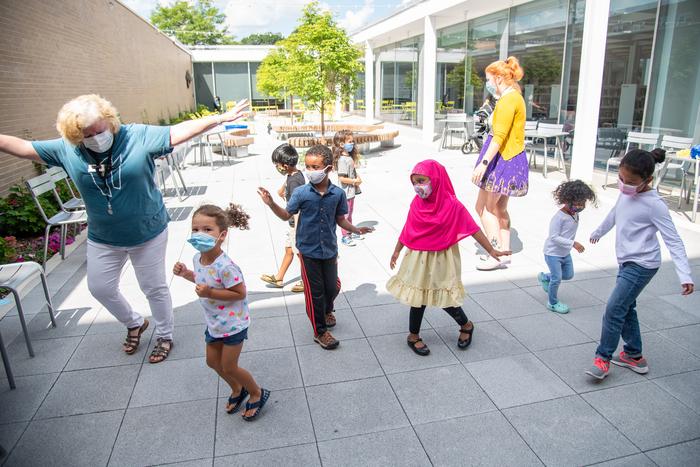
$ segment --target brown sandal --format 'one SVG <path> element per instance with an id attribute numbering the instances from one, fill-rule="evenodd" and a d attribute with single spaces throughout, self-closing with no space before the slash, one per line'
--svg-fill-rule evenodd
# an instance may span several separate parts
<path id="1" fill-rule="evenodd" d="M 168 356 L 174 345 L 172 339 L 158 338 L 155 346 L 149 357 L 149 362 L 153 364 L 163 362 Z"/>
<path id="2" fill-rule="evenodd" d="M 125 354 L 131 355 L 135 353 L 138 349 L 140 343 L 140 339 L 142 335 L 149 326 L 149 322 L 146 318 L 143 323 L 140 327 L 128 328 L 127 336 L 123 344 Z M 131 335 L 129 332 L 134 330 L 138 328 L 138 335 Z"/>

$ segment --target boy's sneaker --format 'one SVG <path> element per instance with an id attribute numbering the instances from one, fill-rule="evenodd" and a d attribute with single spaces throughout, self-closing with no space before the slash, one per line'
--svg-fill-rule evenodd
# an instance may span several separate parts
<path id="1" fill-rule="evenodd" d="M 538 280 L 541 286 L 545 293 L 549 293 L 549 280 L 544 272 L 540 272 L 537 277 Z"/>
<path id="2" fill-rule="evenodd" d="M 330 332 L 326 331 L 324 333 L 314 337 L 314 341 L 320 345 L 324 349 L 329 350 L 337 348 L 339 346 L 339 342 Z"/>
<path id="3" fill-rule="evenodd" d="M 325 321 L 326 327 L 331 328 L 336 326 L 336 319 L 333 313 L 334 312 L 330 312 L 325 315 Z"/>
<path id="4" fill-rule="evenodd" d="M 610 362 L 603 359 L 597 356 L 594 360 L 593 366 L 585 373 L 599 380 L 602 380 L 608 375 L 610 366 Z"/>
<path id="5" fill-rule="evenodd" d="M 648 365 L 646 359 L 642 356 L 635 358 L 630 357 L 623 351 L 616 357 L 614 356 L 611 361 L 614 364 L 621 367 L 626 367 L 639 374 L 646 374 L 649 370 Z"/>
<path id="6" fill-rule="evenodd" d="M 291 292 L 295 293 L 299 293 L 304 292 L 304 286 L 302 281 L 298 281 L 291 289 Z"/>
<path id="7" fill-rule="evenodd" d="M 557 302 L 557 303 L 553 305 L 549 303 L 547 303 L 547 307 L 550 311 L 561 314 L 565 314 L 569 312 L 570 311 L 569 306 L 561 302 Z"/>
<path id="8" fill-rule="evenodd" d="M 356 245 L 352 238 L 348 236 L 344 236 L 341 241 L 343 245 L 347 246 L 352 247 Z"/>
<path id="9" fill-rule="evenodd" d="M 350 236 L 351 239 L 356 240 L 364 240 L 365 237 L 363 235 L 352 233 Z"/>

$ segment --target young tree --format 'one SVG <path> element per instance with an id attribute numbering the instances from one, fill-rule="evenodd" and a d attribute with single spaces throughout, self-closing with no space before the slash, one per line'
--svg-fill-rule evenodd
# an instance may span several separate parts
<path id="1" fill-rule="evenodd" d="M 274 33 L 268 32 L 266 33 L 255 33 L 248 36 L 240 40 L 240 44 L 249 45 L 274 45 L 285 37 L 279 33 Z"/>
<path id="2" fill-rule="evenodd" d="M 211 0 L 198 0 L 193 4 L 184 0 L 179 0 L 170 6 L 158 5 L 152 14 L 150 20 L 153 25 L 170 36 L 175 36 L 181 43 L 189 45 L 215 45 L 236 44 L 234 38 L 228 34 L 227 27 L 223 25 L 226 17 L 217 7 L 213 6 Z"/>
<path id="3" fill-rule="evenodd" d="M 346 103 L 359 84 L 358 75 L 362 70 L 362 64 L 359 60 L 363 52 L 351 43 L 345 31 L 337 25 L 329 12 L 322 12 L 317 1 L 312 1 L 304 9 L 297 28 L 289 37 L 277 43 L 278 51 L 265 58 L 257 72 L 258 88 L 261 92 L 275 96 L 289 94 L 298 96 L 319 109 L 321 116 L 321 133 L 325 134 L 325 104 L 335 101 L 336 94 L 340 93 L 341 99 Z"/>

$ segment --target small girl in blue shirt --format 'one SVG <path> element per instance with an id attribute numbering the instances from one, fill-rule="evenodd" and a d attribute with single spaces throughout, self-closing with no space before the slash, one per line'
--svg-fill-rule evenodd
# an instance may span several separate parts
<path id="1" fill-rule="evenodd" d="M 192 220 L 192 235 L 188 242 L 199 251 L 194 257 L 194 270 L 190 270 L 181 262 L 176 263 L 173 269 L 174 274 L 197 284 L 195 290 L 203 307 L 207 326 L 205 334 L 207 365 L 216 371 L 218 375 L 228 383 L 232 391 L 225 410 L 229 413 L 235 413 L 249 395 L 243 415 L 244 420 L 250 421 L 256 418 L 270 396 L 270 391 L 259 386 L 251 374 L 246 369 L 239 367 L 238 362 L 250 321 L 246 288 L 241 269 L 220 249 L 230 227 L 247 229 L 249 216 L 236 205 L 231 204 L 226 211 L 214 205 L 204 205 L 195 211 Z"/>

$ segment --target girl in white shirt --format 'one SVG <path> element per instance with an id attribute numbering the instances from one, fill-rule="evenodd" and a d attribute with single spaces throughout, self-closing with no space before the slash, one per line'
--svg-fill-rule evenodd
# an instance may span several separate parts
<path id="1" fill-rule="evenodd" d="M 590 242 L 596 244 L 614 225 L 616 229 L 616 251 L 619 267 L 616 285 L 608 301 L 602 325 L 601 340 L 596 352 L 593 366 L 586 373 L 600 381 L 608 375 L 610 360 L 615 365 L 628 368 L 640 374 L 648 373 L 648 365 L 642 354 L 642 343 L 636 308 L 636 299 L 655 274 L 661 264 L 660 244 L 655 233 L 659 232 L 669 250 L 681 283 L 682 295 L 690 295 L 694 289 L 691 271 L 683 243 L 677 232 L 665 203 L 651 186 L 655 164 L 664 161 L 665 151 L 657 148 L 650 152 L 636 149 L 627 153 L 620 163 L 618 184 L 621 193 L 616 204 L 599 227 L 591 235 Z M 621 336 L 624 342 L 624 349 L 618 356 L 612 357 Z"/>
<path id="2" fill-rule="evenodd" d="M 547 308 L 554 312 L 564 314 L 569 312 L 569 307 L 558 300 L 558 289 L 562 280 L 569 280 L 573 278 L 574 272 L 571 250 L 576 249 L 579 253 L 583 253 L 584 247 L 575 238 L 579 223 L 579 213 L 585 209 L 587 201 L 596 204 L 596 196 L 592 189 L 580 179 L 561 183 L 553 192 L 554 199 L 561 208 L 552 218 L 549 228 L 549 235 L 544 244 L 544 257 L 550 271 L 549 273 L 539 272 L 538 279 L 548 298 Z"/>

